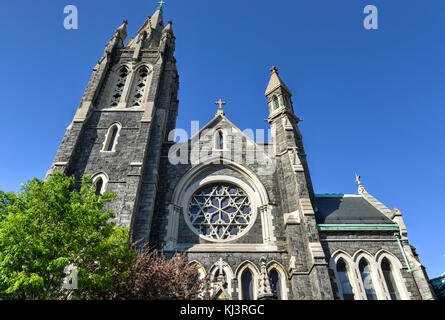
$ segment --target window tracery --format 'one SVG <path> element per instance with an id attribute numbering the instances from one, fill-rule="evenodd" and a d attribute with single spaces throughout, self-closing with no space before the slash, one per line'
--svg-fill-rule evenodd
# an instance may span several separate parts
<path id="1" fill-rule="evenodd" d="M 128 71 L 127 67 L 124 66 L 119 70 L 117 78 L 115 82 L 114 89 L 111 95 L 110 101 L 110 105 L 113 106 L 117 106 L 120 102 L 128 76 L 129 71 Z"/>
<path id="2" fill-rule="evenodd" d="M 246 193 L 240 188 L 234 185 L 226 183 L 216 183 L 202 188 L 193 194 L 189 204 L 188 217 L 193 227 L 205 238 L 212 240 L 227 240 L 236 237 L 244 232 L 246 228 L 250 225 L 253 212 L 250 201 Z"/>

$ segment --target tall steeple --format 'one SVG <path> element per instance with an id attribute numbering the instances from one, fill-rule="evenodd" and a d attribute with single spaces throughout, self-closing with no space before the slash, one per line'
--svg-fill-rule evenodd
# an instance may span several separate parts
<path id="1" fill-rule="evenodd" d="M 155 12 L 152 16 L 148 16 L 146 20 L 139 30 L 136 37 L 131 39 L 127 44 L 127 48 L 135 49 L 135 53 L 134 58 L 138 57 L 141 49 L 154 49 L 159 47 L 160 42 L 164 28 L 163 15 L 163 11 L 162 6 L 165 2 L 161 1 Z"/>
<path id="2" fill-rule="evenodd" d="M 159 28 L 161 28 L 161 32 L 164 27 L 163 18 L 163 9 L 161 4 L 156 10 L 151 19 L 151 27 L 156 30 Z"/>

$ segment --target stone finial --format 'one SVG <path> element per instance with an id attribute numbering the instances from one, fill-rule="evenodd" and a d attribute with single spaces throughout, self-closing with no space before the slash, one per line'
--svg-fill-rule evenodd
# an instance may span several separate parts
<path id="1" fill-rule="evenodd" d="M 258 300 L 270 300 L 274 299 L 274 296 L 271 289 L 268 272 L 267 273 L 266 261 L 267 261 L 266 257 L 262 257 L 260 260 L 261 264 L 261 272 L 259 278 L 259 283 Z"/>
<path id="2" fill-rule="evenodd" d="M 358 184 L 358 190 L 359 194 L 361 194 L 365 192 L 366 191 L 364 187 L 361 182 L 361 176 L 357 174 L 355 175 L 356 177 L 356 181 Z"/>
<path id="3" fill-rule="evenodd" d="M 165 28 L 164 27 L 163 33 L 168 33 L 173 34 L 172 23 L 174 23 L 170 20 Z"/>
<path id="4" fill-rule="evenodd" d="M 124 20 L 122 25 L 117 29 L 116 30 L 115 35 L 118 37 L 123 41 L 126 39 L 127 35 L 127 31 L 126 26 L 128 25 L 128 21 L 126 20 Z"/>
<path id="5" fill-rule="evenodd" d="M 278 74 L 278 68 L 275 66 L 273 66 L 270 70 L 272 74 L 274 73 Z"/>

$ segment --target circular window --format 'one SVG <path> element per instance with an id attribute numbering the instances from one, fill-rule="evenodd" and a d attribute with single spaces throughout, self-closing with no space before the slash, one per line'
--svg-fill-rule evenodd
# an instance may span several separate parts
<path id="1" fill-rule="evenodd" d="M 195 192 L 191 198 L 189 205 L 188 217 L 192 225 L 200 235 L 207 239 L 212 241 L 229 240 L 240 236 L 251 223 L 253 211 L 248 196 L 242 189 L 234 185 L 226 183 L 216 183 L 204 187 Z"/>

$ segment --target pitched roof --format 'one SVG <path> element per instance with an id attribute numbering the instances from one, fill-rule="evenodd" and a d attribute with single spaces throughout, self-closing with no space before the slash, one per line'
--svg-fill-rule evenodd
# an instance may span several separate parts
<path id="1" fill-rule="evenodd" d="M 318 195 L 314 198 L 316 199 L 317 207 L 316 219 L 318 224 L 393 224 L 393 222 L 380 211 L 368 202 L 363 196 L 327 195 Z"/>
<path id="2" fill-rule="evenodd" d="M 274 68 L 270 69 L 271 73 L 271 77 L 268 85 L 266 91 L 265 95 L 267 96 L 277 89 L 277 88 L 281 87 L 284 88 L 290 95 L 290 91 L 284 83 L 279 76 L 278 70 L 276 67 L 272 67 Z"/>

